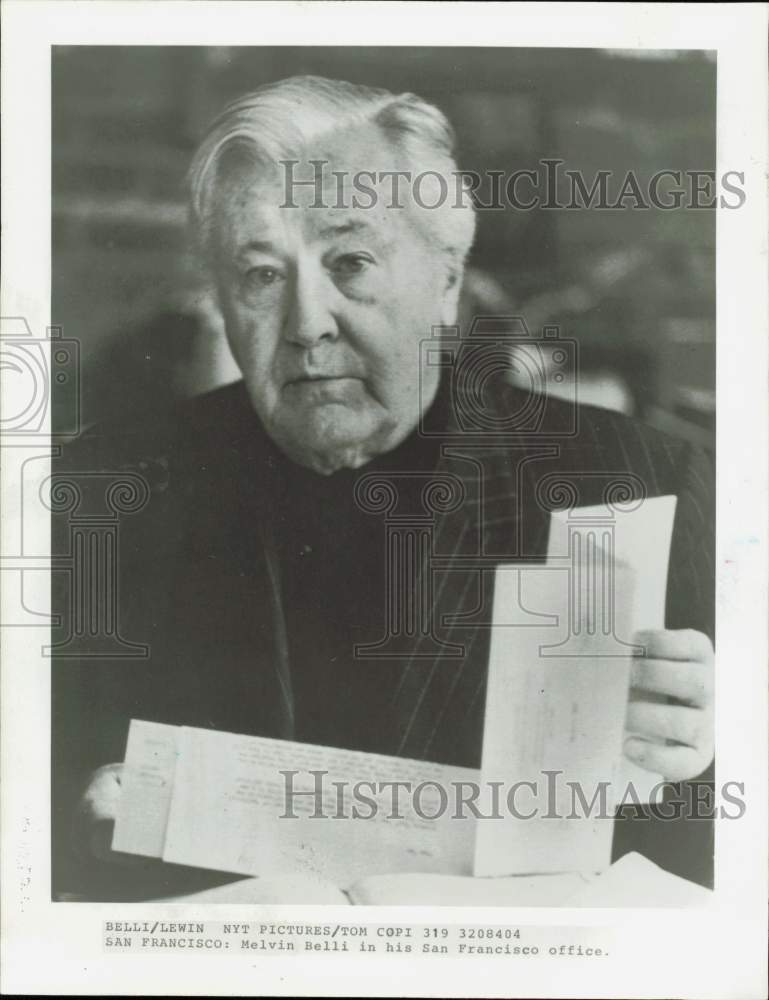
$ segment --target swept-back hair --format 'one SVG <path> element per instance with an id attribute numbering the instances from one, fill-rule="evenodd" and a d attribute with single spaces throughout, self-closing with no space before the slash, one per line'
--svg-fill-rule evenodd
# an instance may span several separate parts
<path id="1" fill-rule="evenodd" d="M 198 246 L 205 253 L 209 248 L 216 191 L 226 173 L 226 164 L 230 154 L 246 155 L 256 166 L 276 170 L 281 161 L 313 158 L 313 145 L 329 133 L 373 124 L 381 133 L 384 140 L 415 168 L 424 166 L 445 176 L 449 194 L 441 205 L 424 211 L 424 224 L 431 226 L 431 243 L 448 256 L 460 273 L 475 233 L 475 218 L 470 194 L 456 182 L 458 175 L 454 154 L 454 131 L 442 111 L 412 93 L 394 94 L 386 90 L 312 76 L 295 76 L 262 87 L 229 103 L 210 125 L 192 161 L 188 176 L 191 221 Z"/>

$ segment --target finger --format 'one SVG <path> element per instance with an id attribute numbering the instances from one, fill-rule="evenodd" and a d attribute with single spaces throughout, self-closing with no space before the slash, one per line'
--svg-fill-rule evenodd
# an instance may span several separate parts
<path id="1" fill-rule="evenodd" d="M 625 756 L 640 766 L 657 773 L 672 781 L 683 781 L 696 777 L 706 769 L 710 761 L 707 754 L 688 746 L 666 746 L 631 737 L 625 741 L 624 750 Z"/>
<path id="2" fill-rule="evenodd" d="M 113 820 L 116 815 L 121 793 L 121 786 L 119 776 L 115 771 L 103 769 L 95 775 L 83 796 L 82 805 L 83 811 L 88 819 L 94 822 L 105 820 Z"/>
<path id="3" fill-rule="evenodd" d="M 694 706 L 703 707 L 710 703 L 712 696 L 712 674 L 704 664 L 697 662 L 640 658 L 633 661 L 631 673 L 631 687 L 645 691 L 669 696 Z"/>
<path id="4" fill-rule="evenodd" d="M 689 629 L 682 630 L 650 630 L 638 632 L 635 637 L 635 643 L 644 647 L 644 657 L 649 658 L 688 661 L 706 661 L 713 657 L 713 648 L 709 638 L 703 633 Z"/>
<path id="5" fill-rule="evenodd" d="M 112 836 L 121 790 L 120 780 L 123 766 L 119 764 L 110 764 L 102 767 L 92 774 L 72 816 L 71 834 L 71 843 L 77 855 L 104 858 L 110 851 Z"/>
<path id="6" fill-rule="evenodd" d="M 702 742 L 706 719 L 705 713 L 699 709 L 675 705 L 650 704 L 645 702 L 633 702 L 629 704 L 626 719 L 626 727 L 629 732 L 652 740 L 663 741 L 667 739 L 695 748 Z"/>

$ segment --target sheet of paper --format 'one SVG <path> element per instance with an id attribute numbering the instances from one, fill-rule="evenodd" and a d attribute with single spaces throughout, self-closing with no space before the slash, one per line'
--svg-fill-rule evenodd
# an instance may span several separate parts
<path id="1" fill-rule="evenodd" d="M 536 817 L 479 822 L 474 873 L 490 875 L 563 870 L 600 871 L 610 864 L 611 821 L 583 816 L 607 813 L 632 782 L 636 801 L 649 801 L 659 777 L 631 764 L 621 754 L 634 632 L 639 629 L 664 627 L 667 574 L 676 498 L 669 496 L 623 505 L 575 508 L 552 514 L 546 564 L 542 567 L 501 566 L 497 570 L 484 737 L 482 783 L 532 781 L 538 792 L 518 813 L 535 812 Z M 604 802 L 601 782 L 612 781 Z M 583 794 L 569 810 L 569 798 L 573 804 L 577 786 Z M 585 807 L 598 793 L 597 808 Z"/>
<path id="2" fill-rule="evenodd" d="M 422 783 L 437 782 L 449 795 L 452 783 L 479 779 L 476 770 L 446 767 L 432 763 L 185 727 L 179 737 L 179 752 L 163 857 L 167 861 L 251 875 L 293 873 L 313 874 L 344 888 L 365 875 L 404 872 L 471 874 L 474 828 L 472 820 L 452 820 L 450 808 L 438 820 L 422 819 L 414 809 L 415 796 L 392 788 L 392 782 L 407 782 L 412 790 Z M 416 805 L 426 817 L 440 812 L 440 791 L 426 784 Z"/>
<path id="3" fill-rule="evenodd" d="M 563 902 L 564 906 L 617 907 L 699 907 L 709 905 L 714 899 L 712 891 L 666 871 L 636 852 L 632 852 L 619 859 L 607 871 L 580 887 Z"/>
<path id="4" fill-rule="evenodd" d="M 350 900 L 343 890 L 327 881 L 308 875 L 284 875 L 273 878 L 265 877 L 248 877 L 211 888 L 159 899 L 157 902 L 212 903 L 275 905 L 350 905 Z"/>
<path id="5" fill-rule="evenodd" d="M 614 805 L 629 685 L 633 571 L 614 559 L 610 564 L 604 550 L 591 544 L 572 566 L 499 567 L 496 577 L 480 787 L 489 793 L 497 782 L 504 796 L 490 818 L 477 823 L 474 874 L 486 876 L 554 872 L 596 872 L 610 864 Z M 520 626 L 519 602 L 528 612 L 533 624 Z"/>
<path id="6" fill-rule="evenodd" d="M 609 543 L 615 558 L 623 562 L 633 570 L 635 581 L 634 600 L 629 610 L 632 630 L 664 628 L 668 567 L 677 497 L 671 495 L 644 499 L 640 504 L 614 505 L 610 511 L 605 504 L 552 512 L 547 557 L 549 563 L 570 560 L 577 536 L 584 541 L 587 533 L 598 531 L 609 536 Z M 662 781 L 661 775 L 650 772 L 623 757 L 619 782 L 626 789 L 631 783 L 638 802 L 652 802 L 654 790 Z"/>
<path id="7" fill-rule="evenodd" d="M 173 789 L 177 750 L 176 743 L 179 727 L 131 719 L 126 750 L 119 804 L 112 841 L 112 850 L 158 858 L 162 858 L 167 823 Z"/>
<path id="8" fill-rule="evenodd" d="M 443 875 L 410 875 L 372 876 L 358 882 L 347 891 L 353 905 L 509 906 L 559 906 L 590 884 L 590 878 L 577 873 L 533 876 L 519 876 L 504 878 L 478 878 Z"/>

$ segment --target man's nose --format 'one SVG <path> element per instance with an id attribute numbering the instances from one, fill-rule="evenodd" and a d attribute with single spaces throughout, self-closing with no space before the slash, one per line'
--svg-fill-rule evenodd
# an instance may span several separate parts
<path id="1" fill-rule="evenodd" d="M 285 320 L 285 336 L 288 341 L 304 348 L 309 348 L 324 340 L 335 340 L 340 332 L 333 310 L 333 304 L 336 288 L 321 266 L 299 266 L 296 272 L 292 301 Z"/>

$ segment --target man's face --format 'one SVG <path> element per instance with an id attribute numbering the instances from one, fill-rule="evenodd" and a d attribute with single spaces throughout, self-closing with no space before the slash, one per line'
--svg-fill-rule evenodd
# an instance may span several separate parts
<path id="1" fill-rule="evenodd" d="M 345 133 L 330 140 L 311 158 L 328 160 L 325 173 L 329 180 L 322 208 L 313 208 L 314 189 L 296 186 L 287 200 L 285 182 L 242 170 L 222 190 L 216 217 L 215 268 L 218 293 L 230 344 L 256 411 L 271 437 L 292 459 L 324 473 L 362 465 L 376 455 L 395 447 L 417 424 L 422 410 L 433 400 L 438 380 L 437 368 L 420 369 L 420 342 L 436 324 L 454 322 L 457 290 L 441 254 L 436 251 L 407 197 L 401 198 L 404 208 L 393 208 L 384 187 L 373 209 L 353 208 L 349 178 L 358 171 L 391 169 L 379 135 Z M 309 166 L 299 163 L 293 174 L 299 180 L 313 175 Z M 332 171 L 346 172 L 342 198 Z M 299 207 L 279 207 L 288 200 Z"/>

